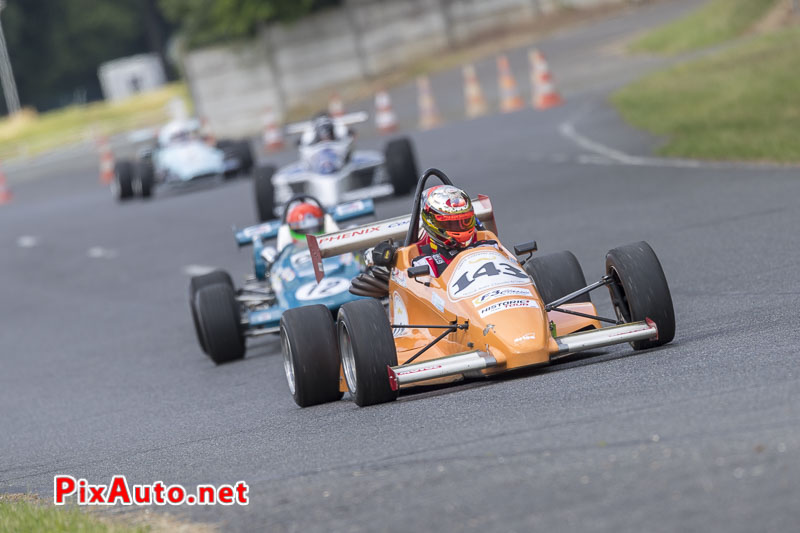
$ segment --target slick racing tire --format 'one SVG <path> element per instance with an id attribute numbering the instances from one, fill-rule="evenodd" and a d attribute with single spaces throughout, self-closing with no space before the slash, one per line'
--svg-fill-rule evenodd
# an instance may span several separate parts
<path id="1" fill-rule="evenodd" d="M 251 172 L 254 164 L 254 156 L 249 141 L 245 140 L 240 141 L 230 140 L 219 140 L 216 147 L 225 153 L 226 158 L 235 157 L 239 162 L 238 168 L 225 174 L 226 179 L 234 177 L 238 175 L 246 175 Z"/>
<path id="2" fill-rule="evenodd" d="M 385 148 L 385 154 L 386 168 L 396 196 L 405 195 L 410 193 L 415 189 L 419 176 L 415 154 L 411 143 L 408 138 L 401 138 L 390 141 Z"/>
<path id="3" fill-rule="evenodd" d="M 233 288 L 223 282 L 203 287 L 197 291 L 196 297 L 198 322 L 203 336 L 209 357 L 217 364 L 221 364 L 243 358 L 245 353 L 245 341 L 242 330 L 240 309 Z"/>
<path id="4" fill-rule="evenodd" d="M 330 310 L 325 305 L 313 305 L 287 310 L 281 317 L 280 334 L 285 373 L 291 394 L 299 407 L 307 407 L 339 400 L 343 394 L 339 389 L 340 361 L 338 346 L 336 342 L 336 330 Z"/>
<path id="5" fill-rule="evenodd" d="M 134 185 L 134 189 L 137 194 L 143 198 L 151 198 L 154 181 L 154 172 L 152 164 L 148 161 L 142 161 L 137 164 Z"/>
<path id="6" fill-rule="evenodd" d="M 628 322 L 642 321 L 648 318 L 655 322 L 658 329 L 658 339 L 635 341 L 631 343 L 634 350 L 641 350 L 660 346 L 673 340 L 675 332 L 675 323 L 674 310 L 669 287 L 661 265 L 655 253 L 647 242 L 641 241 L 609 250 L 606 256 L 606 272 L 614 280 L 609 286 L 612 303 L 619 319 Z"/>
<path id="7" fill-rule="evenodd" d="M 199 323 L 196 300 L 196 295 L 197 291 L 204 287 L 220 283 L 225 284 L 233 289 L 233 283 L 231 277 L 227 272 L 220 270 L 216 270 L 206 274 L 192 277 L 189 284 L 189 303 L 193 323 L 198 342 L 204 353 L 207 353 L 206 343 Z"/>
<path id="8" fill-rule="evenodd" d="M 275 167 L 271 166 L 257 167 L 254 174 L 254 191 L 257 215 L 259 222 L 265 222 L 275 218 L 274 209 L 275 205 L 274 200 L 274 190 L 272 182 L 272 178 L 275 172 Z"/>
<path id="9" fill-rule="evenodd" d="M 118 201 L 122 202 L 127 200 L 134 196 L 133 182 L 134 182 L 135 167 L 132 161 L 128 160 L 121 160 L 115 163 L 114 174 L 114 180 L 112 184 L 112 193 Z"/>
<path id="10" fill-rule="evenodd" d="M 241 162 L 239 173 L 243 175 L 248 175 L 252 172 L 254 164 L 254 158 L 251 146 L 249 141 L 243 140 L 244 141 L 239 141 L 234 144 L 234 152 Z"/>
<path id="11" fill-rule="evenodd" d="M 345 304 L 339 309 L 337 329 L 339 348 L 341 354 L 343 371 L 347 384 L 356 404 L 361 407 L 393 401 L 398 398 L 398 391 L 393 391 L 390 384 L 387 367 L 397 365 L 397 355 L 391 328 L 387 315 L 380 301 L 375 299 L 364 299 Z"/>
<path id="12" fill-rule="evenodd" d="M 576 257 L 569 250 L 533 257 L 525 263 L 524 268 L 533 281 L 544 303 L 548 304 L 587 286 L 583 271 Z M 590 295 L 587 293 L 576 298 L 568 303 L 591 302 Z"/>

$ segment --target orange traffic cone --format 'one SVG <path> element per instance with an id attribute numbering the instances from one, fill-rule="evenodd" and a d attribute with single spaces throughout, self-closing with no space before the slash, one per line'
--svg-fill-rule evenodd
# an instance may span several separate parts
<path id="1" fill-rule="evenodd" d="M 276 152 L 282 150 L 285 146 L 283 134 L 282 130 L 277 123 L 276 114 L 270 109 L 268 109 L 265 118 L 265 128 L 263 136 L 265 151 L 270 152 Z"/>
<path id="2" fill-rule="evenodd" d="M 391 133 L 397 129 L 397 117 L 393 110 L 390 95 L 384 90 L 380 90 L 375 97 L 375 106 L 376 110 L 375 117 L 375 123 L 376 127 L 380 133 Z"/>
<path id="3" fill-rule="evenodd" d="M 442 122 L 430 87 L 430 83 L 427 76 L 419 76 L 417 79 L 419 114 L 419 128 L 422 130 L 427 130 L 438 126 Z"/>
<path id="4" fill-rule="evenodd" d="M 217 141 L 212 129 L 211 128 L 207 119 L 202 117 L 201 122 L 200 134 L 205 141 L 207 145 L 212 146 L 216 146 Z"/>
<path id="5" fill-rule="evenodd" d="M 562 104 L 563 100 L 559 93 L 555 90 L 547 62 L 538 50 L 532 49 L 529 53 L 529 57 L 531 65 L 531 72 L 533 92 L 533 106 L 537 109 L 548 109 Z"/>
<path id="6" fill-rule="evenodd" d="M 473 65 L 469 64 L 463 67 L 465 105 L 466 109 L 466 116 L 473 118 L 486 114 L 488 109 L 487 104 Z"/>
<path id="7" fill-rule="evenodd" d="M 104 185 L 110 185 L 114 178 L 115 166 L 114 157 L 107 137 L 101 137 L 98 141 L 98 146 L 100 157 L 100 176 L 99 174 L 100 183 Z"/>
<path id="8" fill-rule="evenodd" d="M 13 198 L 13 194 L 7 184 L 5 173 L 0 168 L 0 205 L 9 204 Z"/>
<path id="9" fill-rule="evenodd" d="M 502 112 L 511 112 L 519 110 L 524 107 L 524 102 L 520 95 L 517 85 L 510 68 L 508 59 L 504 54 L 497 57 L 497 65 L 499 78 L 500 106 Z"/>
<path id="10" fill-rule="evenodd" d="M 344 105 L 342 100 L 338 94 L 334 93 L 331 97 L 329 102 L 328 111 L 331 117 L 340 117 L 344 115 Z"/>

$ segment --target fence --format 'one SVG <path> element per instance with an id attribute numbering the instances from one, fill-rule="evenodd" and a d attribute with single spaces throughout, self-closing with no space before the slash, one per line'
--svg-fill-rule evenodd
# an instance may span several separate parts
<path id="1" fill-rule="evenodd" d="M 343 6 L 311 15 L 292 25 L 273 25 L 266 28 L 252 41 L 191 51 L 184 58 L 184 69 L 197 112 L 208 120 L 211 127 L 220 135 L 233 135 L 253 132 L 263 128 L 262 120 L 268 108 L 281 114 L 311 95 L 332 86 L 371 78 L 422 57 L 465 44 L 478 37 L 532 21 L 543 14 L 564 7 L 577 8 L 624 1 L 620 0 L 345 0 Z"/>

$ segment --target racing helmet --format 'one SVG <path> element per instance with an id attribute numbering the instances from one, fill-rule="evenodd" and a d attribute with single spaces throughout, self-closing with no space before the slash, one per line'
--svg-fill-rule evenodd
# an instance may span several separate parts
<path id="1" fill-rule="evenodd" d="M 286 216 L 286 222 L 289 228 L 292 238 L 296 241 L 304 241 L 306 235 L 310 234 L 315 235 L 322 233 L 324 225 L 324 213 L 322 209 L 314 203 L 308 202 L 300 202 L 291 206 Z"/>
<path id="2" fill-rule="evenodd" d="M 324 141 L 332 141 L 336 139 L 335 125 L 330 116 L 323 114 L 314 119 L 313 125 L 315 134 L 315 139 L 317 142 Z"/>
<path id="3" fill-rule="evenodd" d="M 473 243 L 476 236 L 476 218 L 470 198 L 464 191 L 451 185 L 440 185 L 428 189 L 423 192 L 423 203 L 421 211 L 421 219 L 423 228 L 434 244 L 448 248 L 463 248 Z"/>

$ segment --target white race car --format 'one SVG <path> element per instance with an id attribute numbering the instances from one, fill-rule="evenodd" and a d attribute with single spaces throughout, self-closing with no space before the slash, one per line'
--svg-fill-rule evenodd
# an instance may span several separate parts
<path id="1" fill-rule="evenodd" d="M 314 196 L 327 207 L 350 201 L 394 195 L 405 195 L 413 191 L 419 175 L 414 151 L 410 139 L 403 137 L 389 141 L 383 152 L 371 150 L 355 150 L 353 133 L 349 126 L 364 121 L 369 117 L 366 113 L 353 113 L 335 118 L 322 114 L 309 121 L 288 125 L 287 134 L 300 134 L 299 145 L 300 160 L 277 169 L 265 166 L 255 172 L 255 198 L 259 221 L 267 221 L 280 214 L 276 209 L 297 194 L 308 194 Z"/>
<path id="2" fill-rule="evenodd" d="M 195 119 L 173 120 L 160 129 L 155 139 L 155 145 L 139 150 L 137 160 L 121 159 L 115 165 L 115 176 L 111 186 L 112 192 L 117 200 L 124 201 L 138 195 L 148 199 L 152 194 L 154 186 L 158 184 L 181 185 L 203 181 L 209 178 L 227 178 L 239 174 L 250 174 L 254 165 L 254 159 L 249 141 L 224 141 L 212 142 L 202 134 L 200 122 Z"/>

